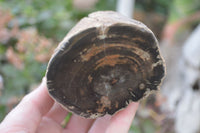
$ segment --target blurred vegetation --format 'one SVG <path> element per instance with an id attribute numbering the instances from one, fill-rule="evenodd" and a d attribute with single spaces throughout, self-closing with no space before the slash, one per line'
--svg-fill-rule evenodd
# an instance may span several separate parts
<path id="1" fill-rule="evenodd" d="M 94 11 L 103 10 L 115 10 L 115 6 L 116 0 L 102 0 L 98 2 L 94 8 L 84 11 L 80 11 L 73 6 L 73 1 L 71 0 L 57 0 L 56 2 L 53 0 L 23 0 L 19 1 L 11 0 L 1 0 L 0 3 L 2 7 L 11 11 L 11 12 L 16 18 L 11 21 L 8 26 L 11 28 L 13 27 L 13 22 L 17 21 L 20 28 L 25 28 L 31 26 L 32 26 L 36 27 L 39 33 L 51 38 L 58 40 L 62 39 L 65 34 L 72 28 L 72 26 L 76 24 L 76 22 L 89 13 Z"/>
<path id="2" fill-rule="evenodd" d="M 23 0 L 19 1 L 11 0 L 0 0 L 0 68 L 0 76 L 2 76 L 4 81 L 4 87 L 0 89 L 0 122 L 7 112 L 15 106 L 22 97 L 37 85 L 45 74 L 47 63 L 53 51 L 57 45 L 72 27 L 83 17 L 88 15 L 88 13 L 99 10 L 115 10 L 115 6 L 116 0 L 103 0 L 99 2 L 92 8 L 84 11 L 76 9 L 73 5 L 73 0 L 65 0 L 67 1 L 59 0 L 55 1 L 51 0 Z"/>
<path id="3" fill-rule="evenodd" d="M 167 0 L 169 1 L 163 0 L 136 0 L 137 3 L 136 4 L 137 8 L 139 8 L 145 11 L 146 12 L 154 12 L 165 15 L 168 15 L 170 6 L 171 6 L 174 0 Z"/>
<path id="4" fill-rule="evenodd" d="M 200 11 L 200 0 L 174 0 L 173 4 L 171 5 L 170 12 L 170 16 L 169 21 L 172 22 L 176 21 L 185 17 L 187 17 L 192 14 L 197 13 L 195 12 Z"/>
<path id="5" fill-rule="evenodd" d="M 73 26 L 83 17 L 88 15 L 91 12 L 101 10 L 115 10 L 116 4 L 116 0 L 100 0 L 91 8 L 87 10 L 80 10 L 74 7 L 72 0 L 20 0 L 21 1 L 13 0 L 0 0 L 0 74 L 3 78 L 3 88 L 0 87 L 0 122 L 8 112 L 20 101 L 22 97 L 33 89 L 38 85 L 45 74 L 47 63 L 56 46 Z M 138 10 L 143 12 L 143 14 L 136 12 L 139 20 L 150 26 L 155 25 L 155 33 L 158 29 L 158 35 L 160 34 L 169 14 L 170 16 L 170 20 L 181 17 L 181 13 L 172 14 L 180 9 L 187 10 L 188 2 L 190 0 L 182 0 L 179 5 L 180 0 L 136 0 L 136 7 Z M 145 133 L 143 132 L 153 133 L 160 130 L 160 124 L 163 117 L 159 114 L 154 113 L 147 118 L 143 113 L 139 113 L 136 118 L 130 131 L 134 131 L 136 133 Z M 191 12 L 194 6 L 196 10 L 199 8 L 198 0 L 193 0 L 195 3 L 189 2 Z M 142 110 L 147 110 L 148 113 L 156 109 L 152 108 L 146 109 L 146 104 L 142 106 Z M 149 14 L 150 13 L 159 14 L 159 20 L 157 15 L 150 16 Z M 147 14 L 151 17 L 151 21 L 149 18 L 145 20 Z M 161 28 L 157 26 L 161 23 Z M 155 123 L 156 119 L 158 123 Z"/>

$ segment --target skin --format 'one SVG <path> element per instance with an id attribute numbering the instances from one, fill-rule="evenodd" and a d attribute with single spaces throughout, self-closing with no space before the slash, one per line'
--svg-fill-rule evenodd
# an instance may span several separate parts
<path id="1" fill-rule="evenodd" d="M 5 118 L 0 125 L 0 132 L 5 133 L 63 133 L 87 133 L 85 132 L 94 133 L 126 133 L 129 129 L 138 107 L 138 103 L 131 103 L 127 108 L 116 113 L 114 116 L 106 115 L 103 117 L 96 119 L 86 119 L 73 114 L 70 119 L 65 128 L 62 128 L 61 123 L 64 119 L 68 112 L 59 105 L 60 104 L 55 103 L 53 99 L 49 95 L 46 86 L 44 78 L 42 84 L 36 89 L 32 92 L 25 96 L 22 100 Z"/>

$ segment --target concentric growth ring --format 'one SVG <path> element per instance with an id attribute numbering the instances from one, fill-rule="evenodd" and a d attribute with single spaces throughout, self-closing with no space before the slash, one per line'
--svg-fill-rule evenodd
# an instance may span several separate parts
<path id="1" fill-rule="evenodd" d="M 80 32 L 71 32 L 70 37 L 66 37 L 59 47 L 49 63 L 48 70 L 46 74 L 49 92 L 51 96 L 69 110 L 84 117 L 90 118 L 94 118 L 105 115 L 106 113 L 113 114 L 117 111 L 127 106 L 132 101 L 138 101 L 146 95 L 148 91 L 156 90 L 164 75 L 164 70 L 163 61 L 161 58 L 158 48 L 157 40 L 153 34 L 147 27 L 140 23 L 129 20 L 131 22 L 122 22 L 117 19 L 111 23 L 109 19 L 109 23 L 104 20 L 100 21 L 99 14 L 103 14 L 105 19 L 106 14 L 111 16 L 117 13 L 111 12 L 97 12 L 98 22 L 87 28 L 83 28 Z M 75 27 L 80 27 L 80 25 L 92 20 L 97 21 L 94 13 L 88 18 L 84 19 Z"/>

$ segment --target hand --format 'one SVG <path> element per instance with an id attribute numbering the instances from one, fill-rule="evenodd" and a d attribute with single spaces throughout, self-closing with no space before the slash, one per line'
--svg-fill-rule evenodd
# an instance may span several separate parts
<path id="1" fill-rule="evenodd" d="M 34 132 L 41 133 L 87 133 L 85 132 L 94 133 L 105 133 L 103 132 L 112 133 L 127 133 L 131 124 L 137 109 L 139 103 L 132 103 L 125 109 L 115 114 L 114 116 L 106 115 L 103 117 L 96 119 L 86 119 L 73 114 L 67 124 L 66 128 L 62 128 L 61 123 L 69 112 L 65 110 L 49 96 L 46 86 L 44 79 L 42 83 L 36 90 L 25 96 L 22 100 L 5 118 L 0 125 L 0 132 L 3 133 L 36 133 Z"/>

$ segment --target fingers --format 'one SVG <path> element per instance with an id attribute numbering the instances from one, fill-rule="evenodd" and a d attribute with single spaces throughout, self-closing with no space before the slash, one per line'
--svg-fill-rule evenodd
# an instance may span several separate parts
<path id="1" fill-rule="evenodd" d="M 13 129 L 13 132 L 35 132 L 36 129 L 41 120 L 43 115 L 47 113 L 52 106 L 53 104 L 53 100 L 49 97 L 46 86 L 46 82 L 43 80 L 42 84 L 35 90 L 23 98 L 23 100 L 9 113 L 0 126 L 0 130 L 3 131 L 8 131 L 8 129 L 11 133 Z"/>
<path id="2" fill-rule="evenodd" d="M 70 132 L 71 133 L 84 133 L 88 132 L 88 131 L 92 124 L 94 120 L 93 119 L 89 119 L 83 118 L 79 116 L 75 115 L 72 115 L 72 116 L 69 121 L 69 122 L 66 127 L 66 131 Z"/>
<path id="3" fill-rule="evenodd" d="M 106 131 L 106 133 L 117 133 L 115 132 L 122 133 L 126 133 L 128 132 L 131 125 L 133 119 L 135 115 L 139 103 L 134 103 L 134 102 L 130 104 L 129 105 L 126 109 L 125 109 L 121 111 L 116 114 L 111 118 L 110 122 Z"/>
<path id="4" fill-rule="evenodd" d="M 47 114 L 46 117 L 48 117 L 52 119 L 56 122 L 60 124 L 65 118 L 67 116 L 68 112 L 62 107 L 60 107 L 62 106 L 57 103 L 55 103 L 51 109 Z"/>
<path id="5" fill-rule="evenodd" d="M 36 133 L 46 133 L 44 132 L 53 133 L 61 133 L 63 129 L 61 126 L 61 123 L 65 118 L 68 112 L 57 103 L 54 103 L 53 107 L 50 110 L 42 119 L 40 124 L 37 129 Z"/>
<path id="6" fill-rule="evenodd" d="M 110 133 L 127 133 L 129 129 L 136 112 L 136 111 L 138 107 L 138 103 L 131 103 L 127 108 L 118 112 L 113 116 L 112 117 L 108 115 L 101 118 L 98 118 L 94 123 L 89 131 L 89 133 L 99 133 L 103 132 Z"/>
<path id="7" fill-rule="evenodd" d="M 60 133 L 64 130 L 63 129 L 60 125 L 60 124 L 50 118 L 46 117 L 43 117 L 42 121 L 41 122 L 36 131 L 36 132 L 33 133 Z"/>
<path id="8" fill-rule="evenodd" d="M 96 120 L 92 126 L 89 131 L 89 133 L 100 133 L 105 132 L 105 131 L 107 128 L 110 122 L 111 116 L 112 115 L 106 115 L 102 117 L 101 117 Z"/>

